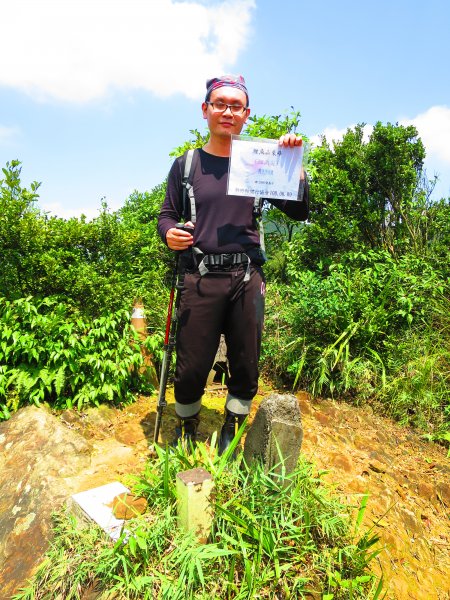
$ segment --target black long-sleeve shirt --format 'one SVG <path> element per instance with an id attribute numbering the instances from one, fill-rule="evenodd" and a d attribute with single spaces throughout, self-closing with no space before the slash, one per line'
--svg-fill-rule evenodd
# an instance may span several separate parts
<path id="1" fill-rule="evenodd" d="M 244 252 L 260 246 L 259 232 L 254 213 L 254 198 L 231 195 L 226 195 L 229 164 L 229 158 L 212 155 L 200 148 L 198 161 L 192 180 L 197 216 L 194 233 L 194 245 L 205 254 Z M 162 206 L 158 222 L 158 231 L 162 239 L 166 243 L 166 232 L 182 219 L 182 181 L 184 166 L 184 157 L 179 157 L 173 164 L 169 173 L 166 196 Z M 293 220 L 306 220 L 309 213 L 309 186 L 306 178 L 303 186 L 301 186 L 301 198 L 292 201 L 288 200 L 266 199 Z M 188 214 L 184 220 L 190 219 Z"/>

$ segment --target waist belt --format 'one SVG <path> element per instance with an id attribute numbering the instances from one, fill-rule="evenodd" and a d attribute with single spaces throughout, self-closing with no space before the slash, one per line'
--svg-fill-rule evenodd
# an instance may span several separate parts
<path id="1" fill-rule="evenodd" d="M 236 266 L 243 264 L 247 264 L 247 268 L 244 281 L 248 281 L 250 278 L 250 264 L 251 262 L 249 256 L 245 253 L 204 254 L 199 249 L 194 247 L 194 254 L 197 260 L 197 264 L 200 275 L 202 276 L 206 274 L 211 270 L 215 271 L 221 268 Z"/>
<path id="2" fill-rule="evenodd" d="M 204 256 L 203 261 L 204 265 L 211 266 L 231 266 L 249 262 L 249 257 L 244 253 L 227 253 L 223 254 L 208 254 Z"/>

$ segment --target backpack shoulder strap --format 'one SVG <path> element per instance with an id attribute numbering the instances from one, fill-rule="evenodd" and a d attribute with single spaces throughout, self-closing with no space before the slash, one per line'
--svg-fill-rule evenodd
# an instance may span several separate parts
<path id="1" fill-rule="evenodd" d="M 183 190 L 182 207 L 183 215 L 183 220 L 187 220 L 190 214 L 190 219 L 195 225 L 196 219 L 196 213 L 195 200 L 193 190 L 192 181 L 198 159 L 198 149 L 190 149 L 185 154 L 185 161 L 182 182 Z"/>
<path id="2" fill-rule="evenodd" d="M 263 217 L 263 206 L 264 200 L 260 197 L 254 197 L 253 213 L 255 218 L 259 223 L 260 245 L 263 252 L 265 252 L 264 230 Z"/>

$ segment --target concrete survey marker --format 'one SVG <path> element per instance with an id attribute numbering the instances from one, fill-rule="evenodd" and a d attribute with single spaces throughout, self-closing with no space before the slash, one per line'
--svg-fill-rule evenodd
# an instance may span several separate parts
<path id="1" fill-rule="evenodd" d="M 195 468 L 190 470 L 178 473 L 176 477 L 177 503 L 177 507 L 179 523 L 180 528 L 186 532 L 193 531 L 200 543 L 206 543 L 210 533 L 213 517 L 213 513 L 211 505 L 211 498 L 214 487 L 214 483 L 211 474 L 202 468 Z"/>
<path id="2" fill-rule="evenodd" d="M 244 446 L 244 457 L 249 466 L 254 460 L 262 461 L 266 472 L 272 471 L 281 476 L 288 474 L 295 470 L 300 453 L 303 436 L 300 407 L 297 399 L 294 395 L 273 393 L 263 399 L 247 434 Z"/>
<path id="3" fill-rule="evenodd" d="M 107 535 L 115 541 L 120 537 L 124 527 L 125 520 L 116 518 L 113 513 L 113 501 L 119 495 L 125 493 L 130 493 L 128 489 L 124 485 L 119 482 L 113 482 L 108 484 L 72 495 L 71 498 L 73 512 L 83 519 L 93 521 L 99 525 Z"/>

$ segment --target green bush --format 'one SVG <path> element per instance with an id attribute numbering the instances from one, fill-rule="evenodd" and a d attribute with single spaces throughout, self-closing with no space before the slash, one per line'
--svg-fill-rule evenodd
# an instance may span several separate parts
<path id="1" fill-rule="evenodd" d="M 132 400 L 132 390 L 137 390 L 143 384 L 137 373 L 143 361 L 138 337 L 130 322 L 130 314 L 123 310 L 91 320 L 86 320 L 59 298 L 32 299 L 31 297 L 10 301 L 0 297 L 0 418 L 8 418 L 11 412 L 25 404 L 47 402 L 58 408 L 73 407 L 81 408 L 85 405 Z"/>
<path id="2" fill-rule="evenodd" d="M 103 202 L 97 217 L 88 222 L 85 217 L 66 219 L 50 217 L 36 207 L 39 184 L 33 183 L 30 190 L 21 187 L 21 167 L 19 161 L 12 161 L 3 169 L 4 179 L 0 181 L 0 252 L 2 259 L 2 270 L 0 274 L 0 295 L 10 300 L 32 296 L 46 297 L 59 295 L 89 318 L 124 309 L 130 310 L 136 298 L 143 299 L 149 309 L 150 321 L 161 328 L 161 293 L 164 287 L 170 253 L 165 248 L 156 231 L 157 216 L 166 186 L 158 186 L 150 193 L 134 192 L 117 213 L 111 212 Z"/>
<path id="3" fill-rule="evenodd" d="M 444 390 L 449 386 L 448 353 L 448 306 L 449 282 L 423 258 L 410 254 L 395 259 L 386 251 L 348 253 L 330 267 L 328 274 L 299 268 L 295 241 L 287 247 L 287 270 L 291 285 L 273 284 L 268 286 L 266 326 L 262 365 L 269 377 L 277 377 L 292 386 L 301 385 L 317 395 L 329 395 L 358 401 L 377 400 L 388 406 L 392 414 L 404 422 L 438 427 L 442 426 L 442 416 L 448 409 L 448 399 Z M 411 380 L 411 371 L 418 376 Z M 419 385 L 423 394 L 417 394 Z"/>
<path id="4" fill-rule="evenodd" d="M 19 297 L 24 295 L 23 291 L 33 277 L 33 266 L 43 248 L 40 232 L 44 222 L 35 204 L 37 200 L 39 183 L 33 182 L 29 190 L 22 188 L 20 178 L 21 170 L 19 161 L 16 160 L 6 164 L 6 168 L 2 168 L 4 179 L 0 179 L 0 253 L 1 257 L 0 288 L 0 294 L 9 297 Z"/>

